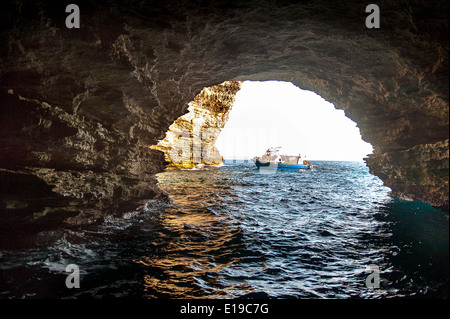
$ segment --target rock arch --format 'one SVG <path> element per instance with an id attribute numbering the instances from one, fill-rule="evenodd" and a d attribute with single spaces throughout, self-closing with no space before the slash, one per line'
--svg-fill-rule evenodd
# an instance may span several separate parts
<path id="1" fill-rule="evenodd" d="M 2 32 L 0 95 L 2 103 L 0 173 L 3 179 L 1 209 L 5 213 L 19 210 L 30 213 L 27 220 L 57 220 L 75 224 L 99 220 L 107 212 L 130 209 L 149 200 L 167 198 L 156 186 L 155 174 L 165 168 L 162 153 L 148 148 L 162 138 L 172 122 L 187 111 L 188 104 L 202 89 L 231 80 L 271 80 L 290 81 L 300 88 L 314 91 L 341 109 L 359 126 L 363 139 L 373 145 L 375 153 L 366 160 L 372 173 L 378 176 L 398 195 L 448 208 L 448 2 L 379 1 L 381 26 L 378 30 L 365 27 L 366 3 L 359 1 L 328 1 L 296 3 L 260 0 L 244 4 L 240 1 L 213 1 L 204 6 L 192 5 L 190 1 L 158 7 L 141 1 L 119 1 L 102 5 L 95 1 L 79 1 L 81 16 L 80 29 L 65 28 L 65 3 L 42 1 L 4 1 L 9 10 L 1 10 Z M 47 184 L 52 190 L 44 195 L 22 191 L 21 182 Z"/>

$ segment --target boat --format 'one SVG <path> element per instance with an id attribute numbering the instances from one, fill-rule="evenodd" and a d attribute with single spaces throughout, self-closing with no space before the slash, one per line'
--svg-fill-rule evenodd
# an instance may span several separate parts
<path id="1" fill-rule="evenodd" d="M 260 157 L 255 157 L 251 159 L 259 169 L 288 170 L 292 171 L 307 170 L 313 168 L 312 164 L 308 161 L 303 159 L 300 154 L 296 156 L 288 155 L 280 155 L 279 152 L 280 147 L 272 147 L 266 150 L 265 154 Z"/>

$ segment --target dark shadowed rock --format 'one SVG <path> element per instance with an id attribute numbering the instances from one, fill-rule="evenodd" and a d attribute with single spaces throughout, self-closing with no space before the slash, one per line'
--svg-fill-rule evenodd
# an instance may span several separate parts
<path id="1" fill-rule="evenodd" d="M 373 144 L 374 152 L 366 161 L 372 173 L 380 177 L 395 195 L 428 202 L 436 206 L 448 207 L 448 109 L 448 1 L 377 1 L 381 11 L 381 29 L 368 29 L 365 25 L 365 1 L 307 1 L 300 3 L 285 1 L 213 1 L 204 6 L 187 1 L 157 5 L 143 1 L 78 1 L 81 13 L 81 29 L 68 29 L 65 25 L 67 1 L 17 1 L 3 1 L 1 10 L 0 91 L 2 109 L 0 139 L 0 171 L 2 178 L 2 218 L 19 209 L 27 222 L 58 216 L 55 220 L 77 225 L 99 220 L 106 214 L 135 208 L 153 198 L 168 199 L 158 188 L 154 175 L 164 169 L 164 154 L 148 147 L 163 139 L 170 125 L 187 111 L 188 104 L 205 88 L 232 80 L 287 80 L 301 88 L 314 91 L 332 103 L 358 124 L 364 140 Z"/>

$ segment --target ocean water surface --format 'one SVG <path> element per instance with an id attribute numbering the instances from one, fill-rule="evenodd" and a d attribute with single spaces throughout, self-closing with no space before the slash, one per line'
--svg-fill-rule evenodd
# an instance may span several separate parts
<path id="1" fill-rule="evenodd" d="M 108 218 L 103 225 L 74 230 L 45 231 L 39 234 L 34 245 L 21 249 L 3 249 L 0 253 L 0 298 L 317 298 L 355 298 L 428 297 L 448 298 L 449 276 L 448 253 L 449 249 L 448 214 L 423 203 L 399 200 L 388 195 L 389 189 L 360 162 L 333 162 L 317 161 L 313 170 L 296 172 L 278 171 L 274 174 L 261 173 L 253 164 L 232 165 L 198 170 L 169 170 L 158 175 L 159 184 L 172 198 L 170 205 L 148 205 L 146 212 L 124 212 L 123 218 Z M 70 263 L 80 268 L 80 289 L 68 289 L 65 284 L 68 274 L 65 270 Z"/>

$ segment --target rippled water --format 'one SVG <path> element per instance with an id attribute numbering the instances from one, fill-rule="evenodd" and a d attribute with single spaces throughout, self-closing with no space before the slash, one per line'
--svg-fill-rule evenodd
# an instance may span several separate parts
<path id="1" fill-rule="evenodd" d="M 315 162 L 316 170 L 299 172 L 280 171 L 275 174 L 262 174 L 252 166 L 227 166 L 202 170 L 168 171 L 157 175 L 161 186 L 174 201 L 170 206 L 156 206 L 145 212 L 127 212 L 122 219 L 111 218 L 103 225 L 77 231 L 71 230 L 48 231 L 39 234 L 35 246 L 27 249 L 1 251 L 0 298 L 52 298 L 56 297 L 199 298 L 273 297 L 278 298 L 376 298 L 410 296 L 448 298 L 448 215 L 420 202 L 406 202 L 388 196 L 388 190 L 378 178 L 370 174 L 362 162 Z M 81 273 L 79 289 L 66 289 L 67 264 L 78 264 Z M 379 269 L 379 288 L 367 288 L 365 279 Z"/>

